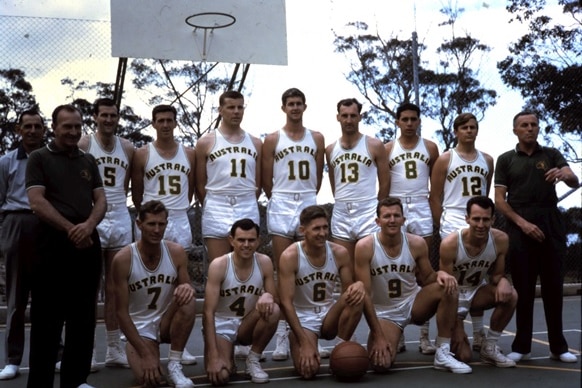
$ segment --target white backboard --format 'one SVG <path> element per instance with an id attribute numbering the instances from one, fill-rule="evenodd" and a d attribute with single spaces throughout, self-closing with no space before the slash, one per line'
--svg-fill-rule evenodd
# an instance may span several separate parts
<path id="1" fill-rule="evenodd" d="M 285 0 L 111 0 L 111 18 L 112 56 L 119 57 L 200 61 L 256 64 L 287 65 L 287 45 Z M 210 29 L 196 28 L 186 24 L 186 19 L 195 24 L 199 22 L 204 24 L 232 22 L 234 17 L 235 22 L 228 27 Z M 217 16 L 215 22 L 212 16 L 191 17 L 192 15 L 211 12 L 220 12 L 231 17 Z"/>

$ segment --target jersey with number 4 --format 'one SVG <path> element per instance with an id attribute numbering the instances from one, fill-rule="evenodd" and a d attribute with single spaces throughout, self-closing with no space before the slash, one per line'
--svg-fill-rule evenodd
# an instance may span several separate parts
<path id="1" fill-rule="evenodd" d="M 306 129 L 303 138 L 297 141 L 289 138 L 283 129 L 281 128 L 275 149 L 273 169 L 273 193 L 289 193 L 316 194 L 317 180 L 316 155 L 317 149 L 311 130 Z"/>
<path id="2" fill-rule="evenodd" d="M 367 135 L 362 135 L 356 146 L 351 149 L 344 149 L 341 145 L 341 140 L 336 141 L 330 155 L 329 167 L 334 175 L 335 181 L 335 200 L 344 202 L 373 201 L 377 201 L 377 167 L 367 147 Z"/>
<path id="3" fill-rule="evenodd" d="M 298 269 L 295 279 L 295 291 L 293 303 L 296 309 L 312 309 L 318 307 L 329 307 L 334 303 L 333 292 L 336 286 L 336 282 L 340 282 L 339 271 L 330 245 L 326 241 L 326 254 L 325 263 L 320 267 L 313 265 L 303 250 L 300 242 L 296 242 L 298 253 Z"/>
<path id="4" fill-rule="evenodd" d="M 484 249 L 475 256 L 471 256 L 465 249 L 462 239 L 462 229 L 458 230 L 457 250 L 457 254 L 453 269 L 453 275 L 457 280 L 460 292 L 477 288 L 486 281 L 487 275 L 497 258 L 497 253 L 492 233 L 489 231 L 488 239 Z"/>
<path id="5" fill-rule="evenodd" d="M 215 142 L 207 158 L 207 181 L 206 188 L 207 192 L 215 194 L 228 195 L 255 194 L 257 189 L 256 184 L 256 165 L 258 154 L 251 137 L 247 133 L 243 131 L 244 135 L 243 139 L 237 143 L 231 143 L 225 138 L 219 129 L 214 130 L 215 138 Z"/>
<path id="6" fill-rule="evenodd" d="M 247 279 L 241 279 L 237 276 L 231 252 L 227 256 L 227 264 L 225 273 L 225 277 L 220 286 L 220 291 L 219 300 L 215 315 L 218 317 L 232 319 L 241 319 L 254 309 L 259 298 L 263 291 L 264 286 L 263 281 L 263 275 L 258 261 L 255 254 L 253 257 L 253 261 L 251 273 Z"/>
<path id="7" fill-rule="evenodd" d="M 104 190 L 108 204 L 126 204 L 127 199 L 125 189 L 125 180 L 128 173 L 129 159 L 124 149 L 118 136 L 114 136 L 114 146 L 112 151 L 105 151 L 102 147 L 94 133 L 89 138 L 89 143 L 88 152 L 94 156 L 98 166 L 103 182 Z"/>
<path id="8" fill-rule="evenodd" d="M 176 153 L 172 158 L 166 159 L 159 154 L 154 145 L 150 143 L 148 146 L 148 158 L 145 166 L 143 203 L 153 200 L 161 201 L 165 205 L 168 210 L 187 210 L 190 204 L 188 198 L 189 182 L 188 177 L 190 173 L 191 167 L 183 145 L 178 144 Z"/>
<path id="9" fill-rule="evenodd" d="M 472 161 L 468 161 L 464 159 L 457 153 L 456 149 L 452 149 L 450 153 L 450 160 L 444 184 L 443 194 L 443 209 L 450 209 L 458 211 L 465 212 L 467 201 L 472 197 L 482 195 L 487 196 L 487 177 L 489 173 L 489 168 L 486 160 L 482 153 L 477 150 L 477 157 Z"/>
<path id="10" fill-rule="evenodd" d="M 410 250 L 406 233 L 401 232 L 401 250 L 397 256 L 391 257 L 384 249 L 378 238 L 378 233 L 373 234 L 374 242 L 373 256 L 370 264 L 372 299 L 373 304 L 384 307 L 388 306 L 394 309 L 406 304 L 410 296 L 415 295 L 421 289 L 417 282 L 415 273 L 416 267 L 416 262 Z"/>
<path id="11" fill-rule="evenodd" d="M 428 183 L 430 175 L 430 155 L 425 144 L 424 139 L 419 138 L 417 144 L 411 149 L 406 149 L 401 145 L 399 140 L 396 140 L 388 158 L 390 169 L 390 195 L 398 197 L 409 196 L 423 196 L 427 197 L 429 192 L 428 187 Z"/>

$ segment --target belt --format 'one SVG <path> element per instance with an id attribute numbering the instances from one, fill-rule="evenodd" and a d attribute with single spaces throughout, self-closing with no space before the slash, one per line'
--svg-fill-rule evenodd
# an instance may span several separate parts
<path id="1" fill-rule="evenodd" d="M 425 201 L 429 198 L 425 195 L 418 195 L 414 196 L 399 196 L 399 197 L 403 203 L 410 204 L 410 203 L 423 202 Z"/>
<path id="2" fill-rule="evenodd" d="M 127 210 L 127 204 L 107 203 L 107 210 L 105 211 L 109 212 L 112 211 L 116 209 L 122 208 L 126 208 Z"/>

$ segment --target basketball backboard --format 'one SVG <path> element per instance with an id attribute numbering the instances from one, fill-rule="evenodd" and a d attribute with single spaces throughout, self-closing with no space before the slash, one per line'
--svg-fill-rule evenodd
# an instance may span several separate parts
<path id="1" fill-rule="evenodd" d="M 238 63 L 283 65 L 287 65 L 287 48 L 285 0 L 111 0 L 111 21 L 112 55 L 116 57 L 141 58 Z"/>

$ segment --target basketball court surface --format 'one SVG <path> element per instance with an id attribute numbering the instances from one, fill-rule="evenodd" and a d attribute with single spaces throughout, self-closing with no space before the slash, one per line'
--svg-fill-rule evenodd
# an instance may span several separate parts
<path id="1" fill-rule="evenodd" d="M 447 387 L 462 385 L 472 387 L 496 387 L 501 386 L 509 388 L 522 387 L 581 387 L 581 296 L 565 296 L 564 301 L 564 333 L 570 347 L 570 351 L 578 356 L 578 362 L 569 364 L 549 359 L 549 349 L 541 299 L 537 298 L 535 304 L 534 338 L 532 346 L 532 360 L 519 362 L 516 368 L 497 368 L 480 362 L 478 354 L 474 351 L 471 366 L 473 370 L 472 374 L 458 375 L 432 369 L 433 356 L 422 355 L 418 350 L 419 327 L 411 325 L 405 329 L 406 351 L 398 354 L 395 365 L 388 374 L 376 374 L 370 371 L 358 382 L 358 386 L 414 386 Z M 329 359 L 323 359 L 319 373 L 315 379 L 309 381 L 301 380 L 294 371 L 291 360 L 275 362 L 270 359 L 276 342 L 273 338 L 265 352 L 267 360 L 261 364 L 270 377 L 270 386 L 275 384 L 279 387 L 313 387 L 344 386 L 348 383 L 338 382 L 329 372 Z M 131 371 L 127 369 L 104 368 L 106 343 L 104 323 L 100 322 L 97 328 L 97 360 L 101 368 L 99 372 L 91 374 L 88 379 L 88 383 L 98 388 L 127 388 L 136 387 Z M 203 347 L 201 331 L 202 316 L 198 315 L 187 346 L 188 350 L 198 358 L 198 364 L 184 367 L 184 374 L 192 379 L 197 386 L 204 387 L 210 386 L 204 372 Z M 1 388 L 18 388 L 25 387 L 28 373 L 28 343 L 20 374 L 16 379 L 0 382 Z M 498 343 L 505 353 L 509 353 L 515 330 L 515 321 L 513 318 Z M 257 386 L 244 376 L 244 360 L 237 360 L 239 374 L 230 384 L 234 386 Z M 357 341 L 365 345 L 368 329 L 365 319 L 361 320 L 356 332 Z M 431 339 L 436 335 L 436 325 L 433 317 L 430 322 Z M 322 346 L 331 349 L 333 341 L 322 341 Z M 162 345 L 162 356 L 167 357 L 168 345 Z M 489 323 L 490 310 L 485 313 L 485 326 Z M 466 322 L 465 329 L 468 334 L 472 332 L 470 324 Z M 0 354 L 4 353 L 4 341 L 0 341 Z M 0 335 L 4 338 L 4 327 L 0 327 Z M 58 373 L 55 382 L 55 387 L 59 386 Z M 165 357 L 162 362 L 164 369 L 167 362 Z M 27 341 L 30 333 L 27 326 Z"/>

